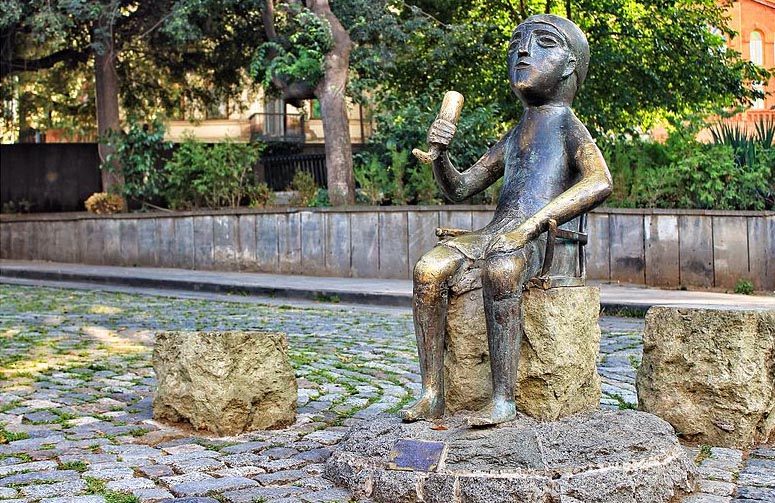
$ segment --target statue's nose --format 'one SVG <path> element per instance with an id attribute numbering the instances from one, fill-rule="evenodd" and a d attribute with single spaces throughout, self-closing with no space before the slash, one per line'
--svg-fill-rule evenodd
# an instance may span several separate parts
<path id="1" fill-rule="evenodd" d="M 530 46 L 532 42 L 532 34 L 527 34 L 519 41 L 518 52 L 518 56 L 528 56 L 530 53 Z"/>

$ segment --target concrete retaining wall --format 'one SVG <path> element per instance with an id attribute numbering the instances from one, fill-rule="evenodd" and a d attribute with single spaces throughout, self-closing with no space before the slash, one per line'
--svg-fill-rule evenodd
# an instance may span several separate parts
<path id="1" fill-rule="evenodd" d="M 477 229 L 489 222 L 493 208 L 481 206 L 438 206 L 335 209 L 302 209 L 240 210 L 199 213 L 168 213 L 132 214 L 107 217 L 83 214 L 0 216 L 0 257 L 9 259 L 40 260 L 109 265 L 168 267 L 356 277 L 409 278 L 413 264 L 436 243 L 435 226 Z M 592 279 L 670 287 L 689 286 L 732 288 L 739 279 L 750 279 L 758 290 L 775 290 L 775 212 L 728 212 L 724 211 L 596 209 L 589 217 L 588 276 Z"/>

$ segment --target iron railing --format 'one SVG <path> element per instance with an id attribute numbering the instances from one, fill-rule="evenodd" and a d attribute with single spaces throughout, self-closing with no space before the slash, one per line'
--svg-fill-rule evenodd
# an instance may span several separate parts
<path id="1" fill-rule="evenodd" d="M 289 187 L 293 178 L 297 171 L 305 171 L 310 172 L 313 176 L 317 185 L 324 188 L 327 187 L 327 175 L 325 158 L 325 154 L 308 154 L 306 155 L 268 156 L 261 159 L 264 169 L 264 177 L 267 184 L 272 190 L 279 191 L 287 190 Z"/>

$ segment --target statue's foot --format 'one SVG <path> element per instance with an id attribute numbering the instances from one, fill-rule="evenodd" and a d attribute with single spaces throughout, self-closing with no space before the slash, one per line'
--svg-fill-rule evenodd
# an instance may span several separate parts
<path id="1" fill-rule="evenodd" d="M 403 421 L 410 422 L 426 419 L 435 419 L 443 417 L 444 407 L 444 401 L 434 393 L 425 393 L 414 403 L 401 411 L 401 416 Z"/>
<path id="2" fill-rule="evenodd" d="M 489 406 L 484 409 L 478 414 L 469 418 L 467 422 L 470 427 L 483 427 L 490 426 L 510 421 L 516 419 L 516 408 L 514 400 L 494 399 Z"/>

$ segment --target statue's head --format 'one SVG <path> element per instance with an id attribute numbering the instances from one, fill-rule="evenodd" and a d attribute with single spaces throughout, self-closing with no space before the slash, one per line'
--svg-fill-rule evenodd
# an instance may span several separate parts
<path id="1" fill-rule="evenodd" d="M 570 103 L 586 76 L 589 60 L 589 47 L 585 35 L 574 23 L 567 19 L 552 14 L 542 14 L 529 17 L 515 29 L 510 42 L 508 60 L 509 81 L 514 92 L 526 103 L 537 104 L 548 101 L 557 100 Z"/>

